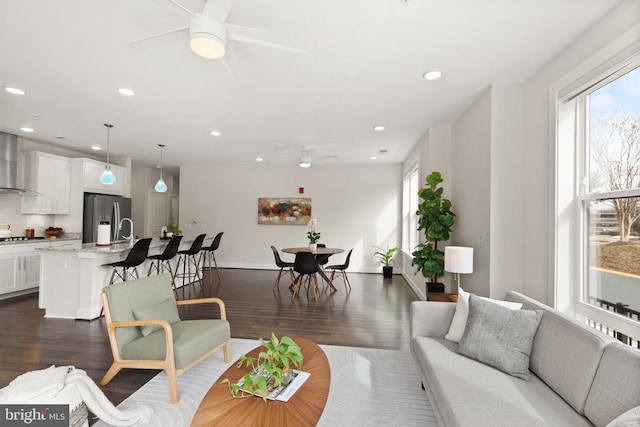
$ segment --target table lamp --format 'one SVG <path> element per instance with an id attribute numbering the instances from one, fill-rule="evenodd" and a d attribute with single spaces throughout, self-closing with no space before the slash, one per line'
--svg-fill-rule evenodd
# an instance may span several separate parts
<path id="1" fill-rule="evenodd" d="M 451 272 L 455 274 L 455 278 L 459 290 L 460 284 L 460 274 L 467 274 L 473 272 L 473 248 L 469 247 L 449 246 L 445 248 L 445 263 L 444 268 L 446 272 Z"/>

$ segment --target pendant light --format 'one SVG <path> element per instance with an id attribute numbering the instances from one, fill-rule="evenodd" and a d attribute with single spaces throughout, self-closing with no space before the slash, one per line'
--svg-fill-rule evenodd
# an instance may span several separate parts
<path id="1" fill-rule="evenodd" d="M 102 173 L 99 179 L 100 183 L 107 185 L 112 185 L 116 183 L 116 178 L 111 169 L 109 161 L 110 147 L 110 129 L 114 126 L 111 124 L 105 124 L 104 125 L 107 129 L 107 162 L 105 168 Z"/>
<path id="2" fill-rule="evenodd" d="M 157 144 L 160 148 L 160 176 L 156 184 L 155 185 L 155 190 L 162 193 L 166 192 L 168 188 L 163 178 L 162 171 L 163 173 L 163 159 L 162 154 L 163 148 L 166 146 L 163 144 Z"/>

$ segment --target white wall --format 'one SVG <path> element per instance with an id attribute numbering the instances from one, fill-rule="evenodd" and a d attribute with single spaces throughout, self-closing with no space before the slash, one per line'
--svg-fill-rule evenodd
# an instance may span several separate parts
<path id="1" fill-rule="evenodd" d="M 480 97 L 452 126 L 452 158 L 453 182 L 452 209 L 456 215 L 456 221 L 453 230 L 451 244 L 459 246 L 474 247 L 474 273 L 461 275 L 462 286 L 467 291 L 486 296 L 490 294 L 490 265 L 492 241 L 490 225 L 491 203 L 491 114 L 492 92 L 488 89 Z M 478 237 L 482 235 L 482 247 L 479 246 Z"/>
<path id="2" fill-rule="evenodd" d="M 286 167 L 254 166 L 223 166 L 213 165 L 180 167 L 180 227 L 187 238 L 206 232 L 209 238 L 221 231 L 225 233 L 215 257 L 222 267 L 274 269 L 274 261 L 270 246 L 274 245 L 278 248 L 308 245 L 306 226 L 257 225 L 257 203 L 259 197 L 308 197 L 312 199 L 312 215 L 319 220 L 317 228 L 322 234 L 321 243 L 346 249 L 355 248 L 351 258 L 351 271 L 380 272 L 381 268 L 371 256 L 374 245 L 400 246 L 402 171 L 400 163 L 382 165 L 316 166 L 306 169 L 295 166 Z M 344 261 L 344 255 L 335 255 L 330 262 Z M 402 270 L 402 262 L 396 262 L 397 272 Z M 304 187 L 304 194 L 298 194 L 298 187 Z M 283 258 L 293 260 L 292 255 Z"/>

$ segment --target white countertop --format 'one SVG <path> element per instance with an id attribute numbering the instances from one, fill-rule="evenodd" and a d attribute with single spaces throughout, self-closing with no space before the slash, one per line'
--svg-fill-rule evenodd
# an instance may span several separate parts
<path id="1" fill-rule="evenodd" d="M 108 246 L 99 246 L 94 243 L 75 244 L 63 246 L 54 246 L 37 248 L 35 250 L 51 252 L 77 252 L 103 254 L 116 254 L 128 251 L 132 248 L 132 244 L 129 241 L 114 243 Z M 150 245 L 150 249 L 164 247 L 171 239 L 162 239 L 154 237 Z M 187 244 L 191 244 L 192 240 L 188 239 L 186 240 L 182 239 L 181 245 Z"/>

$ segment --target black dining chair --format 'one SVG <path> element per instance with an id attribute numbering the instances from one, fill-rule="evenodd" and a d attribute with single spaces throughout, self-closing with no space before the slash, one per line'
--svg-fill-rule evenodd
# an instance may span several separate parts
<path id="1" fill-rule="evenodd" d="M 295 257 L 293 270 L 298 274 L 294 282 L 292 300 L 293 301 L 298 293 L 300 288 L 306 279 L 307 293 L 313 284 L 312 290 L 314 295 L 314 299 L 318 300 L 319 291 L 316 274 L 319 270 L 314 254 L 310 252 L 298 252 Z"/>
<path id="2" fill-rule="evenodd" d="M 281 259 L 278 251 L 275 246 L 271 246 L 274 255 L 276 266 L 280 268 L 276 277 L 272 291 L 279 289 L 278 286 L 283 270 L 287 269 L 291 278 L 292 284 L 294 283 L 295 279 L 293 274 L 294 262 L 286 262 Z"/>
<path id="3" fill-rule="evenodd" d="M 110 285 L 116 282 L 118 277 L 121 281 L 126 281 L 132 278 L 137 279 L 139 276 L 137 270 L 137 266 L 141 265 L 146 259 L 152 238 L 145 238 L 137 241 L 133 246 L 124 260 L 103 264 L 104 267 L 112 267 L 113 270 L 109 284 Z M 119 267 L 123 270 L 118 271 Z"/>
<path id="4" fill-rule="evenodd" d="M 162 253 L 155 255 L 148 256 L 147 259 L 151 261 L 147 275 L 150 276 L 155 268 L 156 274 L 160 274 L 167 270 L 171 277 L 176 298 L 178 296 L 177 289 L 175 285 L 175 274 L 171 266 L 171 261 L 177 254 L 183 236 L 176 236 L 171 239 L 164 249 Z"/>
<path id="5" fill-rule="evenodd" d="M 198 262 L 201 266 L 204 271 L 205 263 L 208 264 L 210 285 L 212 283 L 212 279 L 211 275 L 212 271 L 212 262 L 215 266 L 215 268 L 217 275 L 218 281 L 220 281 L 220 277 L 216 259 L 215 256 L 215 252 L 218 248 L 220 244 L 221 239 L 224 232 L 219 232 L 214 238 L 210 246 L 202 246 L 201 251 L 200 259 Z"/>
<path id="6" fill-rule="evenodd" d="M 202 244 L 207 234 L 200 234 L 195 239 L 189 249 L 178 251 L 179 258 L 176 267 L 175 278 L 180 277 L 182 280 L 183 296 L 184 292 L 185 280 L 188 280 L 188 284 L 192 285 L 189 289 L 189 298 L 191 295 L 191 288 L 193 288 L 195 294 L 195 287 L 194 283 L 195 279 L 199 282 L 202 290 L 202 277 L 199 270 L 198 261 L 198 255 L 202 247 Z M 181 263 L 182 264 L 183 273 L 179 273 Z M 192 264 L 195 271 L 191 271 Z"/>
<path id="7" fill-rule="evenodd" d="M 347 293 L 350 292 L 351 288 L 346 272 L 346 270 L 349 266 L 350 259 L 351 253 L 352 255 L 353 247 L 348 253 L 344 263 L 342 264 L 330 265 L 325 268 L 327 270 L 331 270 L 332 272 L 330 277 L 330 281 L 333 282 L 334 276 L 337 270 L 342 273 L 342 278 L 345 285 L 345 290 Z M 348 290 L 347 288 L 348 285 Z"/>

